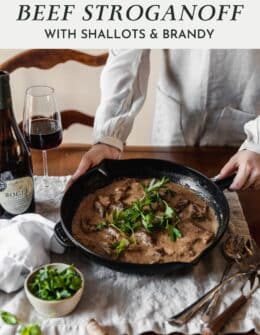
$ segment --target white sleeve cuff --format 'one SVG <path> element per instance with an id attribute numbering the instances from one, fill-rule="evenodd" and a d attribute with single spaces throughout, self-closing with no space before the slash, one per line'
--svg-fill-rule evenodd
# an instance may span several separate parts
<path id="1" fill-rule="evenodd" d="M 94 144 L 101 143 L 106 144 L 110 146 L 115 147 L 121 151 L 122 153 L 124 146 L 123 142 L 119 139 L 115 137 L 107 136 L 103 136 L 105 137 L 101 137 L 95 138 L 94 143 Z"/>
<path id="2" fill-rule="evenodd" d="M 243 150 L 247 150 L 260 154 L 260 144 L 258 144 L 251 142 L 247 140 L 246 139 L 239 149 L 239 151 Z"/>

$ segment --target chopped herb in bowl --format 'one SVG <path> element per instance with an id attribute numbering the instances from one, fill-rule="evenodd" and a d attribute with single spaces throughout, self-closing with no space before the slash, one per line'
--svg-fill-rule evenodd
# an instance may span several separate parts
<path id="1" fill-rule="evenodd" d="M 75 309 L 81 298 L 84 290 L 84 275 L 76 268 L 74 266 L 61 263 L 52 263 L 42 267 L 29 274 L 26 279 L 24 285 L 26 296 L 38 313 L 45 317 L 60 317 L 69 314 Z"/>
<path id="2" fill-rule="evenodd" d="M 42 268 L 38 271 L 28 284 L 28 288 L 32 294 L 41 299 L 51 301 L 55 301 L 64 299 L 72 297 L 82 286 L 82 281 L 81 277 L 74 267 L 70 266 L 60 271 L 54 266 L 50 265 Z"/>

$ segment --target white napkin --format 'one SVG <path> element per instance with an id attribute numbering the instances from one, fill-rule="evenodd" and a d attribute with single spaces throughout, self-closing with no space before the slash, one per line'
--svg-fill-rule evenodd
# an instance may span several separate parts
<path id="1" fill-rule="evenodd" d="M 9 293 L 17 290 L 23 286 L 24 280 L 28 273 L 34 269 L 46 263 L 50 262 L 50 251 L 57 253 L 63 253 L 64 249 L 57 242 L 54 236 L 54 229 L 55 223 L 59 218 L 59 208 L 64 189 L 69 177 L 48 177 L 49 188 L 44 187 L 42 177 L 35 176 L 35 190 L 36 212 L 39 214 L 25 214 L 17 216 L 10 220 L 0 220 L 0 290 Z"/>
<path id="2" fill-rule="evenodd" d="M 37 214 L 26 214 L 17 216 L 10 220 L 0 220 L 0 289 L 8 293 L 15 291 L 22 287 L 25 278 L 31 270 L 50 261 L 49 252 L 51 250 L 57 252 L 55 241 L 55 239 L 53 239 L 55 223 Z"/>

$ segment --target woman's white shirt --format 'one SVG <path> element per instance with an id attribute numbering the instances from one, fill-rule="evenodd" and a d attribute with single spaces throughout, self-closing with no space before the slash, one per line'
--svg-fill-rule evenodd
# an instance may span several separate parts
<path id="1" fill-rule="evenodd" d="M 163 50 L 163 55 L 160 74 L 157 89 L 157 95 L 151 142 L 155 145 L 197 145 L 204 146 L 208 145 L 221 146 L 226 145 L 237 146 L 242 144 L 241 149 L 247 149 L 260 153 L 260 50 L 196 50 Z M 132 128 L 135 117 L 143 105 L 146 95 L 150 69 L 150 50 L 110 50 L 108 61 L 101 75 L 101 101 L 96 114 L 94 130 L 94 143 L 100 142 L 115 146 L 121 150 Z"/>

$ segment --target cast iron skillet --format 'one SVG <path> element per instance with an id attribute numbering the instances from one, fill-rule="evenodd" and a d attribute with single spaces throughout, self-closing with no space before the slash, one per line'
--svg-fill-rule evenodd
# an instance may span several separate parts
<path id="1" fill-rule="evenodd" d="M 188 268 L 198 263 L 202 257 L 209 253 L 211 249 L 215 247 L 223 235 L 228 225 L 229 217 L 229 207 L 226 199 L 223 193 L 224 189 L 230 186 L 234 176 L 215 182 L 191 168 L 167 161 L 154 159 L 130 159 L 128 160 L 105 160 L 99 165 L 82 176 L 67 190 L 62 200 L 60 212 L 61 220 L 55 227 L 56 237 L 61 244 L 66 247 L 77 247 L 91 260 L 115 270 L 128 273 L 151 274 L 157 274 L 171 272 L 181 268 Z M 83 198 L 88 194 L 94 192 L 97 188 L 101 188 L 110 183 L 115 179 L 123 177 L 150 178 L 160 178 L 166 175 L 171 181 L 188 187 L 205 199 L 214 210 L 216 214 L 219 226 L 217 233 L 211 245 L 204 250 L 195 260 L 190 263 L 174 262 L 158 264 L 136 264 L 116 261 L 97 254 L 86 247 L 76 240 L 72 235 L 71 229 L 73 216 Z"/>

